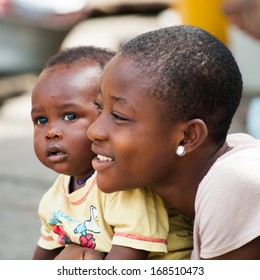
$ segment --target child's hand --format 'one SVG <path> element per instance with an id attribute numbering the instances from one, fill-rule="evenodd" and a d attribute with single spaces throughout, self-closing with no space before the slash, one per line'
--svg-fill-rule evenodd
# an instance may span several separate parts
<path id="1" fill-rule="evenodd" d="M 67 246 L 56 256 L 55 260 L 102 260 L 104 259 L 104 255 L 102 252 L 96 251 L 96 250 L 83 247 L 77 244 L 71 244 Z"/>

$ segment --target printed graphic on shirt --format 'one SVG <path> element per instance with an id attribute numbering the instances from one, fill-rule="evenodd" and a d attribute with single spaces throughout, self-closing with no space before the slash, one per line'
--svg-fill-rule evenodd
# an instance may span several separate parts
<path id="1" fill-rule="evenodd" d="M 62 226 L 60 226 L 56 225 L 53 229 L 53 232 L 59 235 L 58 242 L 63 245 L 70 244 L 72 243 L 70 238 L 68 234 L 64 231 Z"/>
<path id="2" fill-rule="evenodd" d="M 101 233 L 98 220 L 97 210 L 93 205 L 91 206 L 90 207 L 90 219 L 85 221 L 77 226 L 74 231 L 75 235 L 76 234 L 80 233 L 81 235 L 79 239 L 80 243 L 82 246 L 94 249 L 96 246 L 95 239 L 92 233 L 88 233 L 90 232 L 97 233 Z"/>
<path id="3" fill-rule="evenodd" d="M 90 207 L 90 218 L 82 222 L 78 220 L 73 219 L 68 215 L 67 215 L 60 210 L 53 211 L 53 216 L 48 223 L 55 225 L 53 232 L 59 235 L 58 242 L 63 245 L 72 243 L 71 239 L 68 233 L 67 233 L 62 225 L 64 220 L 72 224 L 71 227 L 75 229 L 73 230 L 74 234 L 80 234 L 79 243 L 84 247 L 95 249 L 96 245 L 96 241 L 94 237 L 93 233 L 97 234 L 101 232 L 100 229 L 98 220 L 97 209 L 92 204 Z M 76 227 L 72 225 L 76 223 L 77 225 Z"/>
<path id="4" fill-rule="evenodd" d="M 80 223 L 81 221 L 73 219 L 68 215 L 67 215 L 61 210 L 57 210 L 53 211 L 53 217 L 51 218 L 50 219 L 49 223 L 55 225 L 59 223 L 62 223 L 62 220 L 65 219 L 72 223 Z"/>

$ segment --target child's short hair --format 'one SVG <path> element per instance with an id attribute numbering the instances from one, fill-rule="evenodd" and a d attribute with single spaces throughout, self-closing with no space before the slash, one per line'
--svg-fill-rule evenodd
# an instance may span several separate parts
<path id="1" fill-rule="evenodd" d="M 48 69 L 53 67 L 59 64 L 64 64 L 68 65 L 72 64 L 76 62 L 80 62 L 84 63 L 89 62 L 95 62 L 99 64 L 102 70 L 108 62 L 116 53 L 114 51 L 103 48 L 92 46 L 80 46 L 76 47 L 68 48 L 59 52 L 50 58 L 47 62 L 44 69 Z"/>
<path id="2" fill-rule="evenodd" d="M 220 142 L 224 140 L 226 136 L 234 114 L 240 102 L 242 91 L 242 78 L 237 64 L 230 50 L 221 42 L 209 33 L 197 27 L 184 25 L 170 27 L 164 28 L 142 34 L 131 40 L 122 47 L 118 54 L 132 61 L 136 67 L 140 77 L 140 87 L 144 86 L 150 97 L 154 97 L 161 101 L 164 108 L 159 109 L 165 113 L 165 119 L 173 122 L 184 121 L 196 118 L 202 119 L 208 127 L 209 135 L 215 142 Z"/>

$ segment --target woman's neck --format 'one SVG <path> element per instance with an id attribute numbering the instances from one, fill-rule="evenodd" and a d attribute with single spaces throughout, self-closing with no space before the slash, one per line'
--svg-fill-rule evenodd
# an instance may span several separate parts
<path id="1" fill-rule="evenodd" d="M 194 219 L 195 215 L 195 202 L 197 191 L 199 185 L 214 163 L 220 157 L 230 149 L 229 148 L 226 142 L 218 146 L 214 145 L 206 145 L 198 151 L 195 151 L 190 154 L 185 155 L 178 164 L 178 167 L 172 172 L 174 173 L 168 181 L 168 183 L 157 187 L 154 191 L 163 198 L 168 208 L 173 208 L 181 213 L 186 216 Z"/>

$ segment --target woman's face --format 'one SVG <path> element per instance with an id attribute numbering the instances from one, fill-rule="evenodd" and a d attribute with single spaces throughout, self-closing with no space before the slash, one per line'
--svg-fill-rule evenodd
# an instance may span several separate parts
<path id="1" fill-rule="evenodd" d="M 174 132 L 178 126 L 174 126 L 164 120 L 163 116 L 164 112 L 163 106 L 159 101 L 154 98 L 149 98 L 145 88 L 145 80 L 142 79 L 142 75 L 136 71 L 132 63 L 117 55 L 108 65 L 104 72 L 102 80 L 101 91 L 97 100 L 97 106 L 100 111 L 100 116 L 90 127 L 88 131 L 88 135 L 93 141 L 92 149 L 97 155 L 93 161 L 93 166 L 97 171 L 97 182 L 100 189 L 105 192 L 110 192 L 148 186 L 155 188 L 167 182 L 172 173 L 176 158 L 175 151 L 178 143 L 174 136 Z"/>

